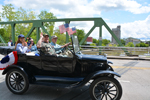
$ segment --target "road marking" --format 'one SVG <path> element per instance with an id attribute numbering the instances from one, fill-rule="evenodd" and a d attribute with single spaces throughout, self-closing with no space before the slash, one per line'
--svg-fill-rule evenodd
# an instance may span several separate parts
<path id="1" fill-rule="evenodd" d="M 138 69 L 149 69 L 150 71 L 150 68 L 148 67 L 140 67 L 128 66 L 129 67 L 123 66 L 111 66 L 114 68 L 125 68 Z"/>

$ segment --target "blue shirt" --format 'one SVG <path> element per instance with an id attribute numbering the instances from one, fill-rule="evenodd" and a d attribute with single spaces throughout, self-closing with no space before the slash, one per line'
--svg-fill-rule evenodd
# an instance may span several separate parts
<path id="1" fill-rule="evenodd" d="M 34 51 L 38 50 L 37 49 L 36 45 L 33 45 L 30 50 L 32 51 L 30 52 Z"/>
<path id="2" fill-rule="evenodd" d="M 18 43 L 16 47 L 16 50 L 20 51 L 22 53 L 26 53 L 30 51 L 27 46 L 24 46 L 20 43 Z"/>
<path id="3" fill-rule="evenodd" d="M 49 43 L 53 46 L 54 46 L 55 51 L 58 51 L 62 49 L 60 45 L 56 44 L 53 43 L 53 42 Z"/>

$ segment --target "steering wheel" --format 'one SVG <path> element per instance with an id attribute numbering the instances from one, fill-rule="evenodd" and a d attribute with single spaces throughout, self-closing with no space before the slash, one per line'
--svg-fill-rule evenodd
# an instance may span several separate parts
<path id="1" fill-rule="evenodd" d="M 68 45 L 67 48 L 73 55 L 74 53 L 73 52 L 69 47 Z"/>
<path id="2" fill-rule="evenodd" d="M 56 51 L 56 54 L 64 53 L 66 49 L 66 47 L 63 48 L 58 51 Z"/>
<path id="3" fill-rule="evenodd" d="M 61 49 L 62 53 L 64 53 L 66 49 L 66 45 L 65 47 Z"/>

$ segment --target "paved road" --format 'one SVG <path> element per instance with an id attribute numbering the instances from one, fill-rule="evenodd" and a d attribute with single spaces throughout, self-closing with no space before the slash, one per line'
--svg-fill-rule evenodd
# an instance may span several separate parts
<path id="1" fill-rule="evenodd" d="M 121 99 L 122 100 L 150 100 L 150 92 L 149 94 L 150 88 L 150 77 L 149 79 L 150 73 L 150 63 L 149 61 L 133 60 L 120 60 L 108 59 L 114 63 L 113 65 L 112 65 L 115 70 L 115 72 L 117 72 L 122 75 L 122 77 L 117 79 L 120 81 L 123 89 L 123 95 Z M 2 71 L 0 71 L 0 100 L 91 100 L 90 98 L 88 89 L 89 85 L 82 87 L 84 88 L 78 89 L 73 89 L 75 90 L 52 87 L 42 86 L 31 85 L 26 93 L 22 95 L 16 95 L 11 93 L 7 88 L 5 84 L 5 76 L 3 76 L 1 75 Z"/>

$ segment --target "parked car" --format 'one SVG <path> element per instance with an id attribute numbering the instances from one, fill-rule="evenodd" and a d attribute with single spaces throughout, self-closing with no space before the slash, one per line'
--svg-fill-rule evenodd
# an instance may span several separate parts
<path id="1" fill-rule="evenodd" d="M 40 52 L 40 56 L 32 56 L 24 54 L 18 53 L 20 52 L 17 53 L 18 57 L 18 61 L 16 65 L 11 65 L 6 68 L 3 72 L 2 75 L 6 75 L 6 84 L 8 88 L 12 93 L 17 94 L 21 94 L 25 93 L 28 89 L 30 84 L 36 84 L 52 86 L 62 86 L 65 88 L 79 88 L 83 86 L 91 80 L 93 81 L 90 85 L 89 90 L 92 100 L 120 100 L 120 99 L 122 95 L 122 88 L 119 82 L 118 81 L 115 77 L 120 77 L 120 75 L 115 72 L 114 72 L 113 68 L 109 65 L 110 61 L 107 61 L 107 57 L 104 55 L 85 55 L 81 53 L 79 45 L 77 36 L 71 36 L 72 44 L 72 49 L 68 48 L 64 49 L 65 50 L 71 52 L 72 56 L 70 57 L 65 57 L 53 55 L 46 55 L 39 50 Z M 6 55 L 14 50 L 12 49 L 14 48 L 5 47 L 0 47 L 0 53 Z"/>

